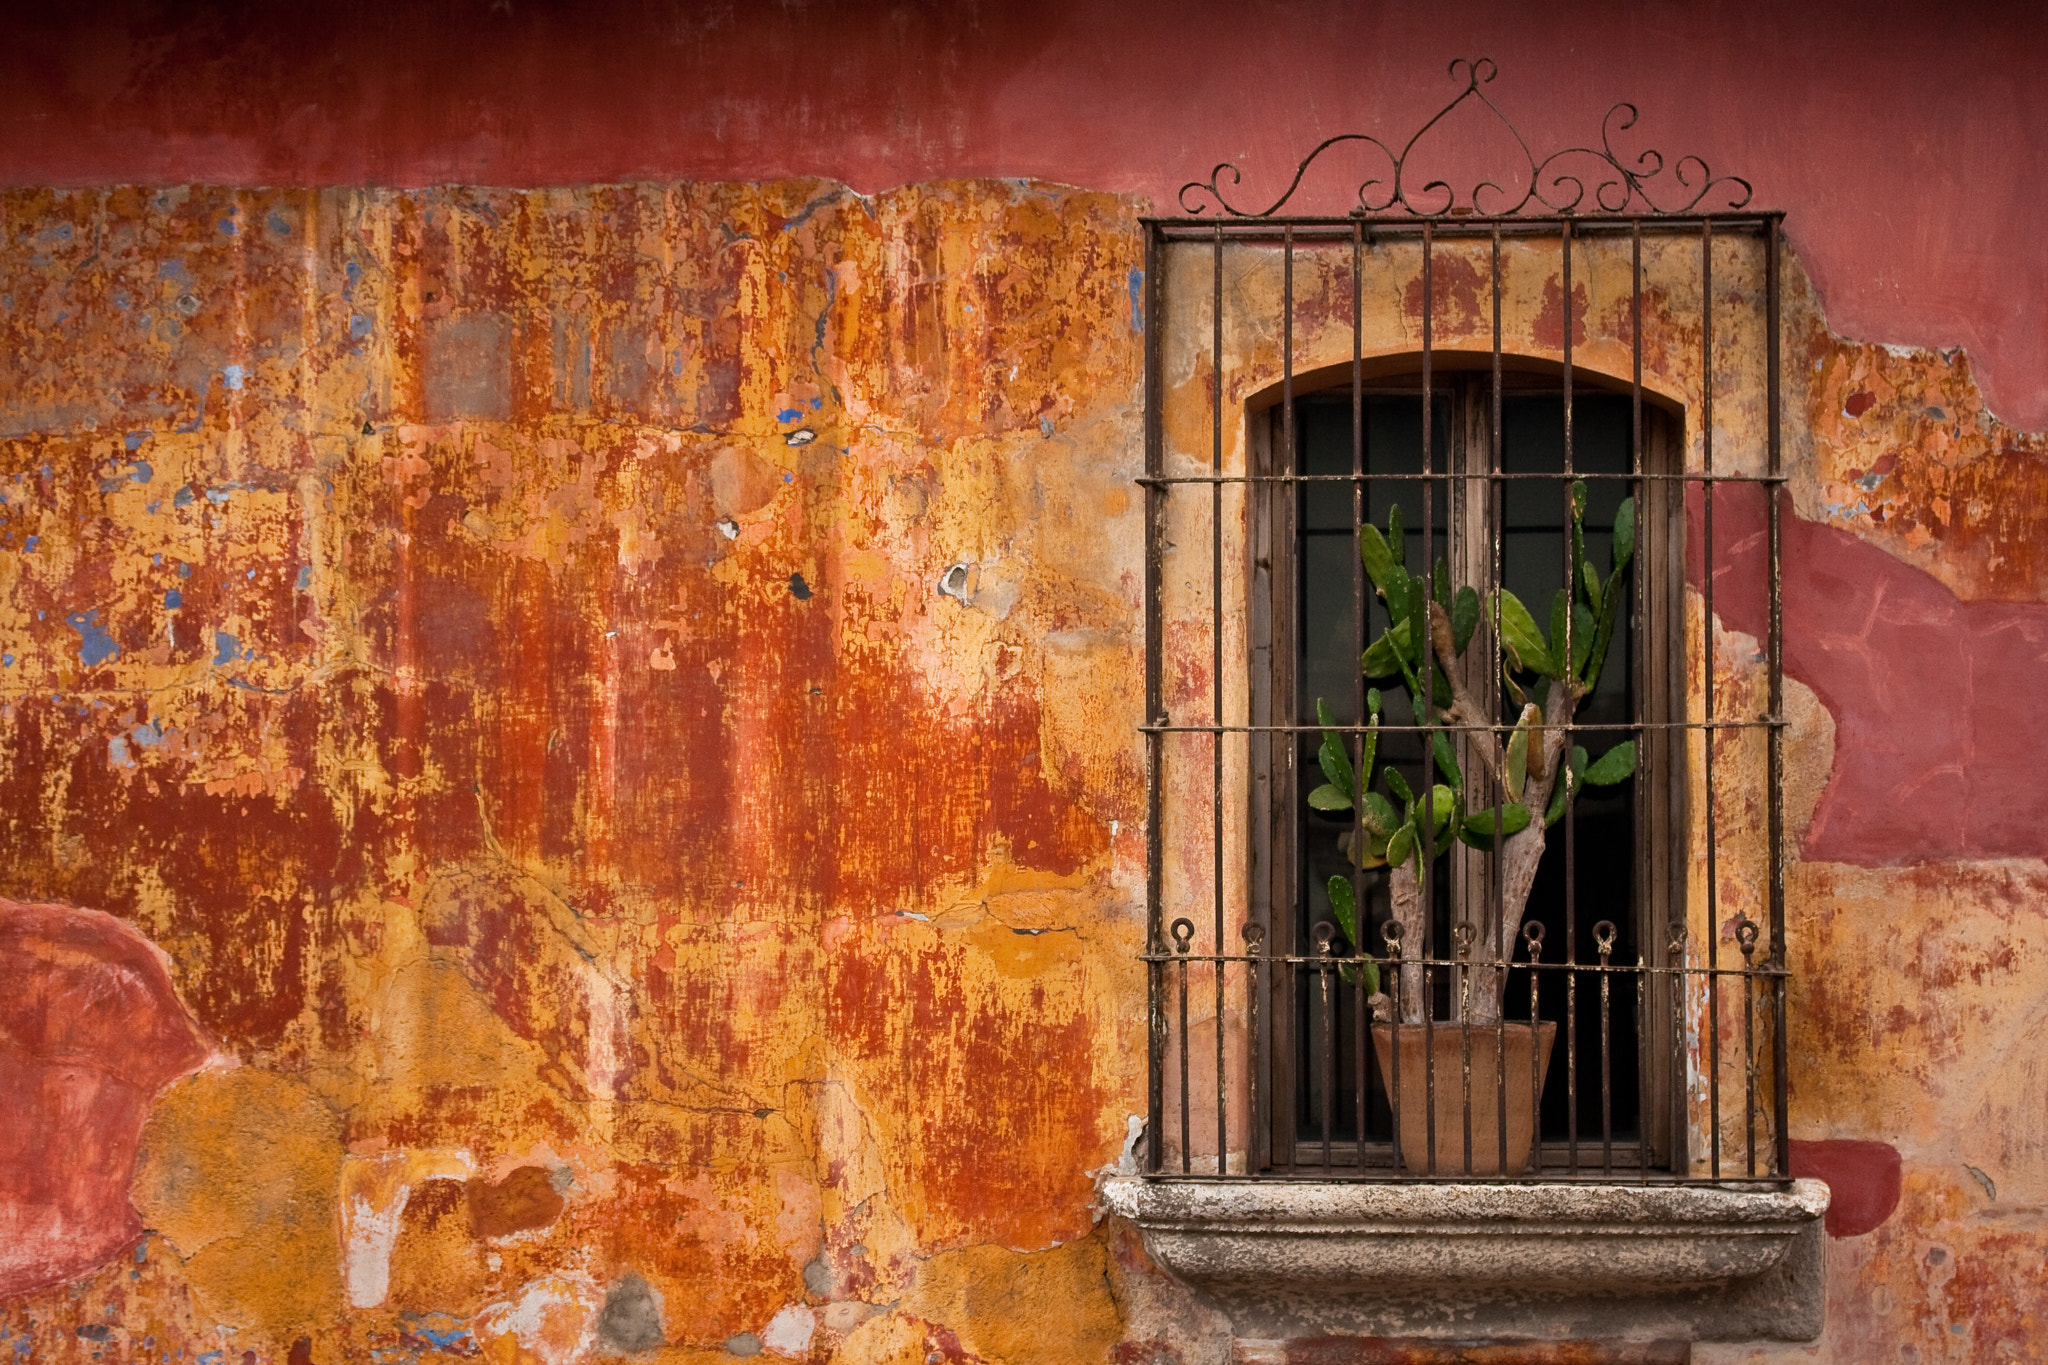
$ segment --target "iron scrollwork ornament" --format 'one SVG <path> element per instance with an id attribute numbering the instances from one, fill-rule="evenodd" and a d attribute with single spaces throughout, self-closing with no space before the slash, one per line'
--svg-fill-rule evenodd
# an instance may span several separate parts
<path id="1" fill-rule="evenodd" d="M 1353 216 L 1393 215 L 1427 219 L 1471 214 L 1502 219 L 1522 214 L 1680 215 L 1694 212 L 1739 211 L 1751 202 L 1752 185 L 1738 176 L 1714 175 L 1704 159 L 1690 154 L 1673 162 L 1667 181 L 1665 156 L 1652 148 L 1628 158 L 1614 149 L 1615 136 L 1635 126 L 1638 108 L 1627 101 L 1613 105 L 1601 121 L 1599 147 L 1570 146 L 1539 158 L 1482 87 L 1494 81 L 1498 68 L 1490 58 L 1458 58 L 1449 63 L 1450 78 L 1463 84 L 1457 95 L 1408 138 L 1398 152 L 1380 138 L 1364 133 L 1345 133 L 1325 139 L 1301 161 L 1287 189 L 1269 205 L 1254 210 L 1232 202 L 1225 189 L 1239 186 L 1243 176 L 1235 163 L 1218 163 L 1207 181 L 1190 181 L 1179 191 L 1180 206 L 1191 216 L 1215 209 L 1232 218 L 1251 219 L 1273 218 L 1293 199 L 1314 163 L 1334 146 L 1357 143 L 1374 148 L 1387 162 L 1387 173 L 1364 180 L 1357 189 Z M 1462 105 L 1475 100 L 1494 115 L 1521 153 L 1527 180 L 1519 193 L 1492 179 L 1478 180 L 1464 194 L 1442 178 L 1411 185 L 1410 155 L 1420 140 Z"/>

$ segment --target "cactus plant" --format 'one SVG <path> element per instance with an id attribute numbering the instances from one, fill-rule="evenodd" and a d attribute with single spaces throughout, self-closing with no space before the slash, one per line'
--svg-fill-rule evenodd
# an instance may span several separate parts
<path id="1" fill-rule="evenodd" d="M 1394 766 L 1377 768 L 1386 794 L 1374 790 L 1382 697 L 1377 688 L 1368 691 L 1364 741 L 1356 766 L 1325 702 L 1317 701 L 1323 740 L 1318 756 L 1325 780 L 1306 799 L 1316 811 L 1353 813 L 1355 829 L 1340 842 L 1356 868 L 1387 867 L 1395 934 L 1413 958 L 1424 940 L 1423 869 L 1460 841 L 1500 859 L 1499 923 L 1473 925 L 1470 979 L 1454 997 L 1453 1016 L 1479 1025 L 1500 1022 L 1507 977 L 1503 955 L 1511 952 L 1549 833 L 1584 787 L 1620 784 L 1635 772 L 1635 742 L 1624 739 L 1596 757 L 1566 740 L 1575 709 L 1596 688 L 1627 593 L 1626 576 L 1635 545 L 1634 499 L 1623 500 L 1615 517 L 1610 568 L 1604 578 L 1587 557 L 1584 537 L 1585 484 L 1570 485 L 1570 566 L 1551 605 L 1547 632 L 1514 593 L 1499 587 L 1484 598 L 1470 585 L 1451 590 L 1448 564 L 1439 559 L 1428 581 L 1406 571 L 1400 508 L 1392 509 L 1386 531 L 1368 523 L 1359 528 L 1360 555 L 1390 622 L 1360 658 L 1365 676 L 1404 688 L 1415 716 L 1449 728 L 1430 735 L 1435 778 L 1424 795 Z M 1511 724 L 1500 721 L 1472 697 L 1460 664 L 1484 613 L 1500 646 L 1502 693 L 1515 715 Z M 1352 944 L 1364 946 L 1352 881 L 1340 874 L 1328 884 L 1333 914 Z M 1400 984 L 1403 1020 L 1419 1023 L 1426 1003 L 1418 967 L 1405 967 Z M 1473 773 L 1459 765 L 1453 731 L 1461 733 Z M 1381 983 L 1368 962 L 1367 986 L 1376 993 Z"/>

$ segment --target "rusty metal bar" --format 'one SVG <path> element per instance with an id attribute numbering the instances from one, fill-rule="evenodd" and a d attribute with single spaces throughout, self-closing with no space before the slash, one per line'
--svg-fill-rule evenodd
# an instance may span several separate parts
<path id="1" fill-rule="evenodd" d="M 1370 605 L 1366 590 L 1361 539 L 1368 508 L 1366 501 L 1366 442 L 1363 367 L 1363 292 L 1364 232 L 1362 224 L 1354 224 L 1351 246 L 1352 313 L 1351 436 L 1352 476 L 1351 494 L 1353 551 L 1349 561 L 1353 599 L 1354 651 L 1362 657 L 1367 645 Z M 1359 1168 L 1364 1166 L 1370 1072 L 1369 1004 L 1361 968 L 1355 994 L 1355 1030 L 1356 1036 L 1355 1141 Z M 1354 782 L 1352 854 L 1361 855 L 1366 843 L 1363 794 L 1372 779 L 1364 764 L 1365 734 L 1361 730 L 1352 751 Z M 1351 953 L 1356 956 L 1365 955 L 1369 913 L 1360 868 L 1361 856 L 1353 856 L 1346 874 L 1353 886 L 1354 932 Z M 1366 680 L 1362 668 L 1354 671 L 1354 713 L 1362 726 L 1368 718 Z"/>
<path id="2" fill-rule="evenodd" d="M 1636 778 L 1632 786 L 1633 831 L 1639 846 L 1646 846 L 1651 835 L 1649 794 L 1656 769 L 1643 724 L 1651 705 L 1653 680 L 1650 674 L 1651 647 L 1649 621 L 1650 575 L 1641 570 L 1634 575 L 1630 590 L 1633 699 L 1631 710 L 1637 751 Z M 1635 502 L 1639 562 L 1648 565 L 1649 507 L 1643 473 L 1642 223 L 1638 219 L 1631 224 L 1630 323 L 1631 361 L 1630 496 Z M 1648 975 L 1638 975 L 1636 1015 L 1639 1173 L 1646 1182 L 1650 1159 L 1651 1051 Z M 1648 965 L 1647 949 L 1655 937 L 1649 860 L 1639 855 L 1633 860 L 1632 881 L 1639 967 Z"/>
<path id="3" fill-rule="evenodd" d="M 1144 490 L 1146 534 L 1145 559 L 1145 714 L 1150 722 L 1164 722 L 1162 676 L 1161 550 L 1167 492 L 1161 484 L 1147 481 Z M 1144 469 L 1152 480 L 1163 474 L 1162 387 L 1160 344 L 1162 246 L 1158 230 L 1148 226 L 1145 243 L 1145 299 L 1144 378 L 1146 397 Z M 1146 727 L 1146 892 L 1148 949 L 1155 953 L 1162 945 L 1162 766 L 1166 741 L 1164 732 Z M 1146 1171 L 1159 1172 L 1163 1162 L 1163 1078 L 1166 1038 L 1163 967 L 1155 963 L 1148 968 L 1148 1056 Z"/>
<path id="4" fill-rule="evenodd" d="M 1541 1095 L 1543 1078 L 1540 1039 L 1539 999 L 1540 995 L 1539 968 L 1545 931 L 1541 922 L 1532 918 L 1524 921 L 1522 932 L 1528 958 L 1529 982 L 1529 1025 L 1531 1032 L 1530 1069 L 1531 1112 L 1532 1116 L 1529 1166 L 1540 1175 L 1541 1169 Z"/>
<path id="5" fill-rule="evenodd" d="M 1565 963 L 1576 964 L 1575 802 L 1572 798 L 1569 759 L 1576 710 L 1572 662 L 1574 655 L 1572 635 L 1577 569 L 1573 554 L 1573 510 L 1572 487 L 1574 467 L 1572 224 L 1567 221 L 1561 232 L 1563 476 L 1561 490 L 1563 505 L 1562 527 L 1563 589 L 1566 595 L 1561 663 L 1565 673 L 1564 695 L 1567 711 L 1565 745 L 1554 781 L 1563 785 L 1566 795 L 1563 813 L 1564 829 Z M 1567 1147 L 1572 1173 L 1578 1172 L 1578 1075 L 1576 971 L 1565 972 L 1565 1017 L 1567 1080 Z M 1531 822 L 1544 818 L 1544 811 L 1531 811 Z"/>
<path id="6" fill-rule="evenodd" d="M 1223 778 L 1224 705 L 1222 633 L 1224 620 L 1223 577 L 1222 484 L 1211 488 L 1211 661 L 1210 684 L 1213 723 L 1218 728 L 1211 738 L 1212 780 L 1212 872 L 1213 938 L 1219 953 L 1225 944 Z M 1221 475 L 1223 462 L 1222 405 L 1222 239 L 1219 233 L 1215 242 L 1212 321 L 1215 364 L 1211 472 Z M 1220 1174 L 1227 1164 L 1227 1076 L 1224 1021 L 1225 1010 L 1224 975 L 1220 969 L 1215 973 L 1213 1025 L 1216 1037 L 1217 1163 Z M 1291 246 L 1290 242 L 1285 343 L 1291 347 L 1292 325 Z"/>
<path id="7" fill-rule="evenodd" d="M 1322 1169 L 1326 1176 L 1332 1171 L 1332 1125 L 1334 1105 L 1335 1065 L 1335 1033 L 1333 1015 L 1333 992 L 1331 975 L 1334 926 L 1325 920 L 1315 926 L 1313 937 L 1319 956 L 1317 965 L 1318 995 L 1320 1007 L 1320 1034 L 1322 1046 L 1320 1135 Z"/>
<path id="8" fill-rule="evenodd" d="M 1772 980 L 1773 1107 L 1775 1160 L 1772 1173 L 1782 1177 L 1789 1173 L 1788 1078 L 1787 1074 L 1785 896 L 1782 728 L 1783 713 L 1782 550 L 1781 500 L 1774 486 L 1766 489 L 1768 541 L 1768 707 L 1773 726 L 1768 730 L 1769 964 L 1777 973 Z M 1766 314 L 1767 473 L 1774 478 L 1782 474 L 1781 341 L 1782 235 L 1780 219 L 1773 217 L 1765 240 Z"/>
<path id="9" fill-rule="evenodd" d="M 1725 719 L 1706 725 L 1699 722 L 1604 722 L 1575 725 L 1574 730 L 1585 733 L 1628 733 L 1640 728 L 1646 730 L 1760 730 L 1783 727 L 1787 722 L 1764 718 L 1760 719 Z M 1304 734 L 1319 733 L 1323 727 L 1318 724 L 1227 724 L 1223 726 L 1166 723 L 1155 726 L 1139 726 L 1140 731 L 1153 730 L 1165 733 L 1269 733 L 1288 732 Z M 1472 733 L 1482 731 L 1504 734 L 1511 732 L 1514 726 L 1504 723 L 1473 725 L 1443 721 L 1433 728 L 1446 733 Z M 1418 725 L 1383 725 L 1379 728 L 1382 734 L 1422 733 L 1426 727 Z M 1354 734 L 1360 727 L 1341 724 L 1330 728 Z"/>
<path id="10" fill-rule="evenodd" d="M 1713 1176 L 1720 1176 L 1719 1030 L 1718 947 L 1719 930 L 1718 901 L 1717 828 L 1715 811 L 1713 735 L 1709 732 L 1704 735 L 1703 784 L 1707 894 L 1706 938 L 1709 1048 L 1708 1053 L 1710 1171 Z M 1701 425 L 1704 471 L 1711 473 L 1713 465 L 1713 336 L 1712 233 L 1710 224 L 1701 235 Z M 1714 717 L 1714 489 L 1710 483 L 1703 488 L 1703 628 L 1703 718 L 1710 723 Z"/>
<path id="11" fill-rule="evenodd" d="M 1181 1169 L 1183 1174 L 1190 1173 L 1192 1141 L 1190 1118 L 1190 1050 L 1188 1044 L 1189 949 L 1193 932 L 1192 921 L 1179 917 L 1172 924 L 1172 934 L 1180 956 L 1178 979 L 1178 1053 L 1180 1068 L 1179 1100 Z"/>
<path id="12" fill-rule="evenodd" d="M 1757 1041 L 1755 1037 L 1755 1020 L 1757 1016 L 1757 978 L 1751 974 L 1751 956 L 1757 952 L 1757 923 L 1744 914 L 1735 928 L 1735 939 L 1743 951 L 1743 1134 L 1748 1155 L 1745 1170 L 1750 1179 L 1757 1179 Z"/>
<path id="13" fill-rule="evenodd" d="M 1245 962 L 1247 985 L 1247 1037 L 1249 1050 L 1246 1067 L 1248 1086 L 1248 1120 L 1250 1127 L 1248 1139 L 1246 1173 L 1252 1175 L 1261 1174 L 1265 1164 L 1262 1160 L 1264 1110 L 1260 1068 L 1266 1045 L 1262 1032 L 1261 994 L 1266 988 L 1261 958 L 1266 932 L 1264 926 L 1250 922 L 1242 930 L 1246 945 Z"/>
<path id="14" fill-rule="evenodd" d="M 1425 223 L 1422 238 L 1422 399 L 1421 430 L 1423 575 L 1425 596 L 1432 573 L 1431 536 L 1433 526 L 1432 485 L 1427 478 L 1433 467 L 1434 410 L 1433 405 L 1433 225 Z M 1428 876 L 1434 860 L 1427 855 L 1433 846 L 1432 747 L 1435 731 L 1432 698 L 1435 667 L 1426 636 L 1418 645 L 1422 696 L 1416 700 L 1422 711 L 1423 735 L 1419 795 L 1422 802 L 1424 840 L 1418 867 L 1418 901 L 1425 961 L 1433 955 L 1434 897 Z M 1434 1044 L 1434 985 L 1428 965 L 1422 971 L 1422 1014 L 1425 1044 L 1426 1131 L 1429 1175 L 1436 1175 L 1436 1054 Z"/>
<path id="15" fill-rule="evenodd" d="M 1647 471 L 1640 475 L 1617 472 L 1581 471 L 1576 475 L 1582 481 L 1634 482 L 1640 479 L 1658 482 L 1691 484 L 1728 483 L 1779 485 L 1786 483 L 1789 476 L 1734 473 L 1711 475 L 1700 473 L 1662 473 Z M 1234 475 L 1193 474 L 1152 478 L 1143 475 L 1132 481 L 1140 484 L 1183 485 L 1285 483 L 1352 482 L 1350 474 L 1296 474 Z M 1384 481 L 1448 483 L 1455 482 L 1492 482 L 1496 476 L 1483 471 L 1469 472 L 1438 470 L 1426 475 L 1414 472 L 1370 473 L 1361 476 L 1367 483 Z M 1502 481 L 1540 481 L 1553 483 L 1559 478 L 1555 472 L 1503 472 L 1497 477 Z"/>
<path id="16" fill-rule="evenodd" d="M 1139 222 L 1155 226 L 1166 240 L 1205 239 L 1220 227 L 1233 241 L 1274 241 L 1281 230 L 1292 228 L 1300 239 L 1310 241 L 1342 241 L 1356 224 L 1363 224 L 1378 238 L 1418 237 L 1428 230 L 1440 241 L 1483 238 L 1497 222 L 1505 236 L 1549 238 L 1568 222 L 1583 236 L 1625 235 L 1634 219 L 1623 215 L 1535 215 L 1498 218 L 1479 216 L 1424 218 L 1349 214 L 1342 216 L 1281 216 L 1228 220 L 1204 216 L 1145 216 Z M 1765 211 L 1641 217 L 1646 231 L 1659 235 L 1694 237 L 1707 224 L 1724 233 L 1751 232 L 1761 236 L 1776 215 Z"/>
<path id="17" fill-rule="evenodd" d="M 1600 1063 L 1603 1173 L 1609 1176 L 1613 1175 L 1613 1141 L 1612 1116 L 1610 990 L 1610 973 L 1604 969 L 1599 975 L 1600 1007 Z M 1603 969 L 1608 967 L 1617 934 L 1613 921 L 1603 920 L 1594 925 L 1595 944 Z"/>
<path id="18" fill-rule="evenodd" d="M 1507 523 L 1503 449 L 1503 339 L 1501 241 L 1500 225 L 1496 222 L 1490 237 L 1491 327 L 1489 407 L 1489 461 L 1485 520 L 1490 583 L 1496 589 L 1504 584 L 1504 532 Z M 1499 857 L 1488 860 L 1488 883 L 1493 892 L 1493 958 L 1499 975 L 1495 1064 L 1498 1174 L 1508 1175 L 1506 1021 L 1505 1002 L 1515 939 L 1505 919 L 1505 878 Z M 1500 719 L 1503 648 L 1497 614 L 1487 642 L 1492 659 L 1482 697 L 1489 717 Z M 1493 805 L 1493 825 L 1499 847 L 1504 848 L 1504 801 Z M 1540 1139 L 1540 1115 L 1537 1111 L 1531 1120 Z"/>

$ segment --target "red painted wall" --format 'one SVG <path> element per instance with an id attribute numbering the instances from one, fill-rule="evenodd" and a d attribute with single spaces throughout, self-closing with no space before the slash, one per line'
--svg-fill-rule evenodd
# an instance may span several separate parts
<path id="1" fill-rule="evenodd" d="M 1176 186 L 1224 157 L 1246 166 L 1248 188 L 1278 188 L 1300 154 L 1326 134 L 1357 128 L 1405 135 L 1454 92 L 1443 72 L 1453 56 L 1492 54 L 1503 71 L 1491 91 L 1539 150 L 1592 139 L 1615 100 L 1641 103 L 1640 142 L 1751 178 L 1759 205 L 1779 207 L 1841 333 L 1863 339 L 1971 348 L 1995 411 L 2023 428 L 2048 425 L 2048 256 L 2037 240 L 2048 198 L 2048 21 L 2038 5 L 1698 3 L 1280 3 L 1276 0 L 1050 0 L 1046 3 L 535 3 L 531 0 L 383 0 L 321 6 L 121 0 L 13 15 L 0 57 L 0 183 L 519 184 L 820 174 L 869 190 L 938 177 L 1015 174 L 1149 195 L 1165 206 Z"/>

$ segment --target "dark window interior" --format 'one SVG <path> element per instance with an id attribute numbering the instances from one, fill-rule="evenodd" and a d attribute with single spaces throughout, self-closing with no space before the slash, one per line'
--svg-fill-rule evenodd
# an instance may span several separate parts
<path id="1" fill-rule="evenodd" d="M 1296 511 L 1296 716 L 1311 724 L 1320 697 L 1340 723 L 1356 723 L 1364 712 L 1359 653 L 1386 625 L 1385 611 L 1358 570 L 1353 527 L 1360 514 L 1383 527 L 1393 504 L 1403 509 L 1408 569 L 1425 572 L 1423 526 L 1429 524 L 1432 558 L 1447 557 L 1453 538 L 1482 532 L 1498 499 L 1504 583 L 1542 619 L 1563 577 L 1566 518 L 1562 392 L 1524 388 L 1501 398 L 1501 455 L 1503 471 L 1560 477 L 1471 484 L 1480 511 L 1452 518 L 1446 482 L 1415 478 L 1301 484 Z M 1636 833 L 1632 783 L 1582 791 L 1568 817 L 1553 828 L 1525 916 L 1545 925 L 1544 961 L 1560 961 L 1570 941 L 1580 962 L 1598 962 L 1593 925 L 1611 919 L 1619 931 L 1613 962 L 1634 965 L 1642 932 L 1634 901 Z M 1358 1139 L 1358 1078 L 1366 1076 L 1365 1140 L 1390 1141 L 1392 1123 L 1376 1066 L 1358 1058 L 1357 996 L 1338 991 L 1332 1058 L 1325 1058 L 1308 991 L 1296 994 L 1295 1130 L 1299 1141 L 1321 1143 L 1325 1075 L 1333 1076 L 1330 1141 Z M 1571 1074 L 1577 1072 L 1576 1136 L 1582 1142 L 1601 1133 L 1601 1028 L 1597 985 L 1583 978 L 1569 1001 L 1563 979 L 1547 977 L 1537 1006 L 1540 1017 L 1559 1022 L 1558 1041 L 1541 1100 L 1542 1141 L 1562 1142 L 1572 1135 Z M 1299 884 L 1295 943 L 1309 944 L 1315 924 L 1333 920 L 1325 886 L 1349 865 L 1337 842 L 1351 818 L 1308 811 L 1306 787 L 1320 781 L 1314 735 L 1303 735 L 1295 764 Z M 1359 461 L 1369 475 L 1416 475 L 1423 469 L 1423 403 L 1419 391 L 1375 393 L 1364 399 Z M 1632 408 L 1626 395 L 1581 392 L 1573 398 L 1573 470 L 1582 473 L 1624 474 L 1630 469 Z M 1354 472 L 1353 401 L 1348 390 L 1296 400 L 1296 469 L 1305 474 L 1348 475 Z M 1627 976 L 1610 1001 L 1608 1065 L 1614 1141 L 1635 1141 L 1640 1125 L 1635 986 Z M 1577 711 L 1579 724 L 1629 723 L 1637 714 L 1634 624 L 1623 611 L 1597 690 Z M 1433 396 L 1432 468 L 1481 474 L 1491 467 L 1490 441 L 1455 442 L 1461 400 L 1491 410 L 1490 395 L 1469 385 Z M 1588 554 L 1604 573 L 1615 511 L 1630 489 L 1624 480 L 1588 480 Z M 1362 874 L 1361 909 L 1374 954 L 1385 952 L 1377 928 L 1389 915 L 1384 869 Z M 1436 911 L 1431 955 L 1447 957 L 1452 899 L 1446 858 L 1433 865 Z M 1423 777 L 1419 736 L 1387 736 L 1381 761 L 1398 764 L 1419 789 Z M 1509 1019 L 1529 1018 L 1528 973 L 1514 973 L 1505 1004 Z M 1383 685 L 1383 724 L 1412 724 L 1404 692 Z M 1595 732 L 1577 738 L 1596 757 L 1623 736 Z M 1566 876 L 1576 889 L 1568 910 Z"/>

